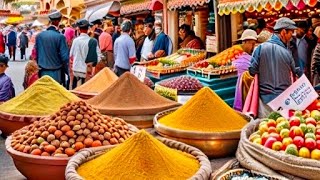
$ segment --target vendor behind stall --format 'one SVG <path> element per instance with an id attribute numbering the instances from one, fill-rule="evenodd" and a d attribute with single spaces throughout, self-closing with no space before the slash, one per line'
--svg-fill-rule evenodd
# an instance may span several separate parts
<path id="1" fill-rule="evenodd" d="M 244 52 L 241 56 L 239 56 L 234 62 L 233 60 L 233 65 L 236 67 L 238 74 L 237 86 L 235 94 L 234 109 L 240 111 L 242 111 L 243 101 L 242 94 L 243 96 L 242 90 L 245 82 L 240 83 L 241 79 L 246 79 L 241 76 L 246 76 L 247 74 L 242 75 L 244 74 L 243 73 L 248 70 L 252 56 L 251 55 L 254 49 L 257 39 L 257 34 L 254 30 L 248 29 L 246 29 L 242 34 L 240 39 L 242 42 L 241 46 Z M 249 84 L 249 87 L 251 81 L 249 82 L 245 84 Z"/>
<path id="2" fill-rule="evenodd" d="M 182 48 L 186 48 L 199 49 L 205 49 L 205 48 L 204 44 L 200 38 L 195 35 L 194 31 L 192 31 L 190 25 L 184 24 L 179 27 L 179 36 L 182 41 L 179 45 L 181 49 Z"/>

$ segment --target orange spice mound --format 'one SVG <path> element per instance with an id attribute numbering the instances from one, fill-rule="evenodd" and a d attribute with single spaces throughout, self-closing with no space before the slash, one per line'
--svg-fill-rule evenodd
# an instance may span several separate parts
<path id="1" fill-rule="evenodd" d="M 109 115 L 152 115 L 167 109 L 181 105 L 176 102 L 167 99 L 159 95 L 153 91 L 147 86 L 138 80 L 135 76 L 128 72 L 123 74 L 120 78 L 107 89 L 100 94 L 88 100 L 87 102 L 99 110 L 101 113 Z"/>
<path id="2" fill-rule="evenodd" d="M 90 94 L 94 93 L 99 94 L 105 90 L 118 79 L 114 72 L 113 72 L 107 67 L 100 71 L 91 79 L 82 85 L 74 89 L 73 92 L 77 93 L 86 94 Z"/>
<path id="3" fill-rule="evenodd" d="M 243 128 L 248 122 L 240 115 L 236 111 L 230 107 L 215 93 L 208 87 L 204 87 L 193 96 L 186 104 L 182 106 L 174 112 L 160 119 L 159 122 L 164 125 L 170 127 L 177 129 L 184 130 L 198 131 L 205 132 L 225 132 L 235 130 L 239 130 Z"/>

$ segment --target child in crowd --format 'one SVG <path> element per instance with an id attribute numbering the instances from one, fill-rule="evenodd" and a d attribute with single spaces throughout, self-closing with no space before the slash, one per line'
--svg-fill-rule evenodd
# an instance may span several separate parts
<path id="1" fill-rule="evenodd" d="M 31 60 L 26 64 L 25 71 L 25 75 L 23 85 L 24 89 L 26 89 L 30 86 L 37 80 L 39 79 L 38 73 L 39 69 L 37 64 L 36 61 L 32 60 Z"/>

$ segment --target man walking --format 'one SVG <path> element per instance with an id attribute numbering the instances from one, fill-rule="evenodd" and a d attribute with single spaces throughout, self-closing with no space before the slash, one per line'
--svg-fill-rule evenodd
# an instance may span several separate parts
<path id="1" fill-rule="evenodd" d="M 68 62 L 69 64 L 68 48 L 65 37 L 58 31 L 58 26 L 61 20 L 62 16 L 60 12 L 57 11 L 50 14 L 49 13 L 49 17 L 51 24 L 47 30 L 42 32 L 36 36 L 36 41 L 35 45 L 37 56 L 36 54 L 38 64 L 40 69 L 39 74 L 40 77 L 46 75 L 50 76 L 58 82 L 65 85 L 65 77 L 68 72 Z"/>
<path id="2" fill-rule="evenodd" d="M 73 81 L 72 86 L 73 89 L 77 87 L 78 81 L 81 81 L 81 85 L 82 84 L 92 76 L 92 66 L 96 65 L 98 61 L 98 54 L 97 50 L 100 51 L 98 47 L 98 43 L 96 39 L 92 38 L 87 34 L 89 27 L 89 23 L 86 19 L 82 19 L 76 22 L 81 34 L 76 38 L 75 38 L 71 47 L 70 53 L 70 57 L 74 59 L 72 68 L 74 77 Z"/>
<path id="3" fill-rule="evenodd" d="M 274 99 L 284 91 L 292 84 L 292 80 L 291 75 L 296 75 L 295 63 L 292 55 L 287 46 L 291 39 L 294 31 L 296 29 L 295 22 L 288 18 L 284 17 L 277 20 L 277 21 L 274 27 L 274 33 L 270 39 L 266 42 L 258 46 L 254 52 L 249 69 L 250 74 L 253 76 L 257 74 L 259 75 L 259 92 L 260 96 L 259 107 L 259 113 L 258 117 L 266 117 L 272 110 L 267 104 Z"/>
<path id="4" fill-rule="evenodd" d="M 9 56 L 11 60 L 15 61 L 16 48 L 17 42 L 17 34 L 14 30 L 13 26 L 11 26 L 7 35 L 7 44 L 9 51 Z"/>
<path id="5" fill-rule="evenodd" d="M 100 49 L 104 57 L 106 65 L 105 63 L 105 65 L 110 68 L 113 68 L 114 64 L 113 53 L 113 44 L 112 35 L 114 31 L 114 28 L 111 21 L 106 21 L 104 24 L 104 33 L 103 31 L 99 38 L 99 43 Z"/>
<path id="6" fill-rule="evenodd" d="M 19 45 L 21 57 L 21 60 L 26 60 L 26 48 L 28 48 L 29 41 L 27 35 L 27 31 L 25 28 L 20 35 L 19 38 Z"/>
<path id="7" fill-rule="evenodd" d="M 131 64 L 135 63 L 136 57 L 136 53 L 135 44 L 133 40 L 130 36 L 130 35 L 132 31 L 132 24 L 129 20 L 122 22 L 121 27 L 122 33 L 120 37 L 116 39 L 115 43 L 114 44 L 114 51 L 115 67 L 114 67 L 116 75 L 120 76 L 131 69 Z"/>

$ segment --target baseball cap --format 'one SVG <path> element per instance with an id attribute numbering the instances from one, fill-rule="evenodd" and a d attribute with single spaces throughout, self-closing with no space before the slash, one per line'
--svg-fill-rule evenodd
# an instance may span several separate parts
<path id="1" fill-rule="evenodd" d="M 292 30 L 297 29 L 296 25 L 294 21 L 286 17 L 283 17 L 279 19 L 276 22 L 275 27 L 274 25 L 274 30 L 287 29 L 288 29 Z"/>
<path id="2" fill-rule="evenodd" d="M 81 19 L 76 22 L 76 26 L 78 26 L 80 28 L 88 28 L 90 24 L 89 23 L 86 19 Z"/>
<path id="3" fill-rule="evenodd" d="M 257 40 L 257 35 L 256 31 L 249 29 L 245 29 L 247 30 L 244 30 L 242 34 L 240 39 L 241 41 L 248 40 Z"/>
<path id="4" fill-rule="evenodd" d="M 50 20 L 61 20 L 62 16 L 62 15 L 59 11 L 55 11 L 51 13 L 48 15 L 48 16 Z"/>

